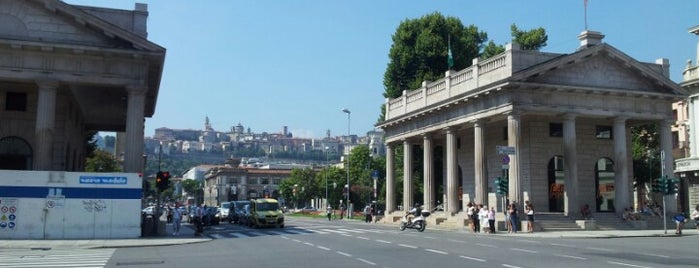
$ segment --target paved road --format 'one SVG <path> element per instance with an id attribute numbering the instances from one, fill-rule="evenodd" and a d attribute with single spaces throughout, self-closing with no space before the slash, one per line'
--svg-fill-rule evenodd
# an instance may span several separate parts
<path id="1" fill-rule="evenodd" d="M 331 221 L 305 218 L 289 217 L 285 229 L 254 229 L 226 223 L 208 228 L 204 237 L 195 237 L 185 225 L 182 235 L 175 237 L 121 240 L 7 241 L 0 242 L 0 267 L 146 267 L 193 267 L 212 266 L 235 267 L 465 267 L 586 267 L 695 267 L 699 260 L 696 254 L 699 238 L 695 230 L 686 230 L 687 235 L 681 237 L 664 236 L 662 231 L 596 231 L 523 233 L 512 235 L 501 233 L 495 235 L 470 233 L 462 231 L 428 228 L 423 234 L 414 230 L 399 231 L 396 225 L 368 224 L 356 221 Z M 625 238 L 605 239 L 620 236 Z"/>

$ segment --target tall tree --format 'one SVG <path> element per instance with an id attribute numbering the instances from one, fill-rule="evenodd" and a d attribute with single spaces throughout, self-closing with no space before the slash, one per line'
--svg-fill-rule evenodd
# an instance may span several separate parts
<path id="1" fill-rule="evenodd" d="M 447 57 L 449 40 L 450 40 L 455 69 L 462 69 L 471 65 L 472 59 L 477 57 L 484 43 L 487 39 L 487 34 L 478 30 L 476 26 L 472 25 L 465 27 L 459 19 L 454 17 L 445 17 L 437 11 L 417 19 L 408 19 L 400 23 L 392 37 L 393 43 L 389 53 L 389 62 L 384 77 L 384 97 L 395 98 L 401 95 L 403 90 L 419 88 L 424 80 L 433 81 L 443 77 L 448 67 Z"/>
<path id="2" fill-rule="evenodd" d="M 526 50 L 538 50 L 543 47 L 547 45 L 548 36 L 547 35 L 545 29 L 541 28 L 532 29 L 528 31 L 521 30 L 513 23 L 511 26 L 511 34 L 514 41 L 519 44 L 521 49 Z"/>
<path id="3" fill-rule="evenodd" d="M 86 161 L 85 171 L 90 172 L 119 172 L 120 168 L 115 158 L 111 153 L 101 150 L 97 149 L 92 152 L 92 155 L 87 158 Z"/>

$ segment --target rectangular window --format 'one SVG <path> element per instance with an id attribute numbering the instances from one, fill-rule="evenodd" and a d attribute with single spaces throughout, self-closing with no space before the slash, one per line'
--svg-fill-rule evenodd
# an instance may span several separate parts
<path id="1" fill-rule="evenodd" d="M 262 184 L 265 185 L 269 184 L 269 178 L 263 178 L 262 180 Z"/>
<path id="2" fill-rule="evenodd" d="M 506 141 L 508 140 L 508 129 L 507 127 L 503 127 L 503 140 Z"/>
<path id="3" fill-rule="evenodd" d="M 672 134 L 672 140 L 673 148 L 678 149 L 676 148 L 680 148 L 679 136 L 679 132 L 677 131 L 673 131 Z"/>
<path id="4" fill-rule="evenodd" d="M 612 127 L 610 126 L 596 126 L 596 135 L 595 135 L 597 139 L 613 139 Z"/>
<path id="5" fill-rule="evenodd" d="M 549 133 L 550 137 L 563 137 L 563 134 L 562 123 L 550 123 L 549 126 Z"/>
<path id="6" fill-rule="evenodd" d="M 7 92 L 6 95 L 6 101 L 5 110 L 8 111 L 26 111 L 27 107 L 27 97 L 26 93 L 14 92 Z"/>

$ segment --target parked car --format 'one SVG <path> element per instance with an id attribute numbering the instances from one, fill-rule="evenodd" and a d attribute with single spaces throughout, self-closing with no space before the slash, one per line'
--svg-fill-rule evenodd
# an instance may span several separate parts
<path id="1" fill-rule="evenodd" d="M 149 215 L 151 216 L 154 215 L 155 211 L 155 206 L 151 206 L 144 208 L 142 211 L 142 213 L 146 213 L 144 214 Z M 161 210 L 161 214 L 162 216 L 162 212 Z"/>
<path id="2" fill-rule="evenodd" d="M 305 207 L 300 210 L 300 212 L 304 213 L 308 213 L 317 212 L 318 210 L 316 208 L 312 207 L 308 206 L 310 207 Z"/>
<path id="3" fill-rule="evenodd" d="M 229 221 L 236 223 L 239 223 L 240 219 L 239 221 L 240 216 L 244 213 L 243 209 L 245 205 L 249 205 L 251 201 L 233 201 L 231 205 L 231 210 L 229 213 Z"/>
<path id="4" fill-rule="evenodd" d="M 231 221 L 230 214 L 232 202 L 221 202 L 220 213 L 221 213 L 220 217 L 222 221 L 227 221 L 230 223 Z"/>
<path id="5" fill-rule="evenodd" d="M 246 226 L 251 226 L 250 215 L 251 215 L 250 210 L 250 205 L 248 201 L 248 204 L 244 204 L 242 208 L 237 212 L 236 220 L 238 224 Z"/>

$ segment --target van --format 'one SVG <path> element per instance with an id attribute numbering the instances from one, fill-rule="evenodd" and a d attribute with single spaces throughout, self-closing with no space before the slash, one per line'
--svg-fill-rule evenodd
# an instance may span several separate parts
<path id="1" fill-rule="evenodd" d="M 280 208 L 278 201 L 275 199 L 263 198 L 258 199 L 250 200 L 250 223 L 252 226 L 257 228 L 262 227 L 273 227 L 284 228 L 284 215 Z"/>

